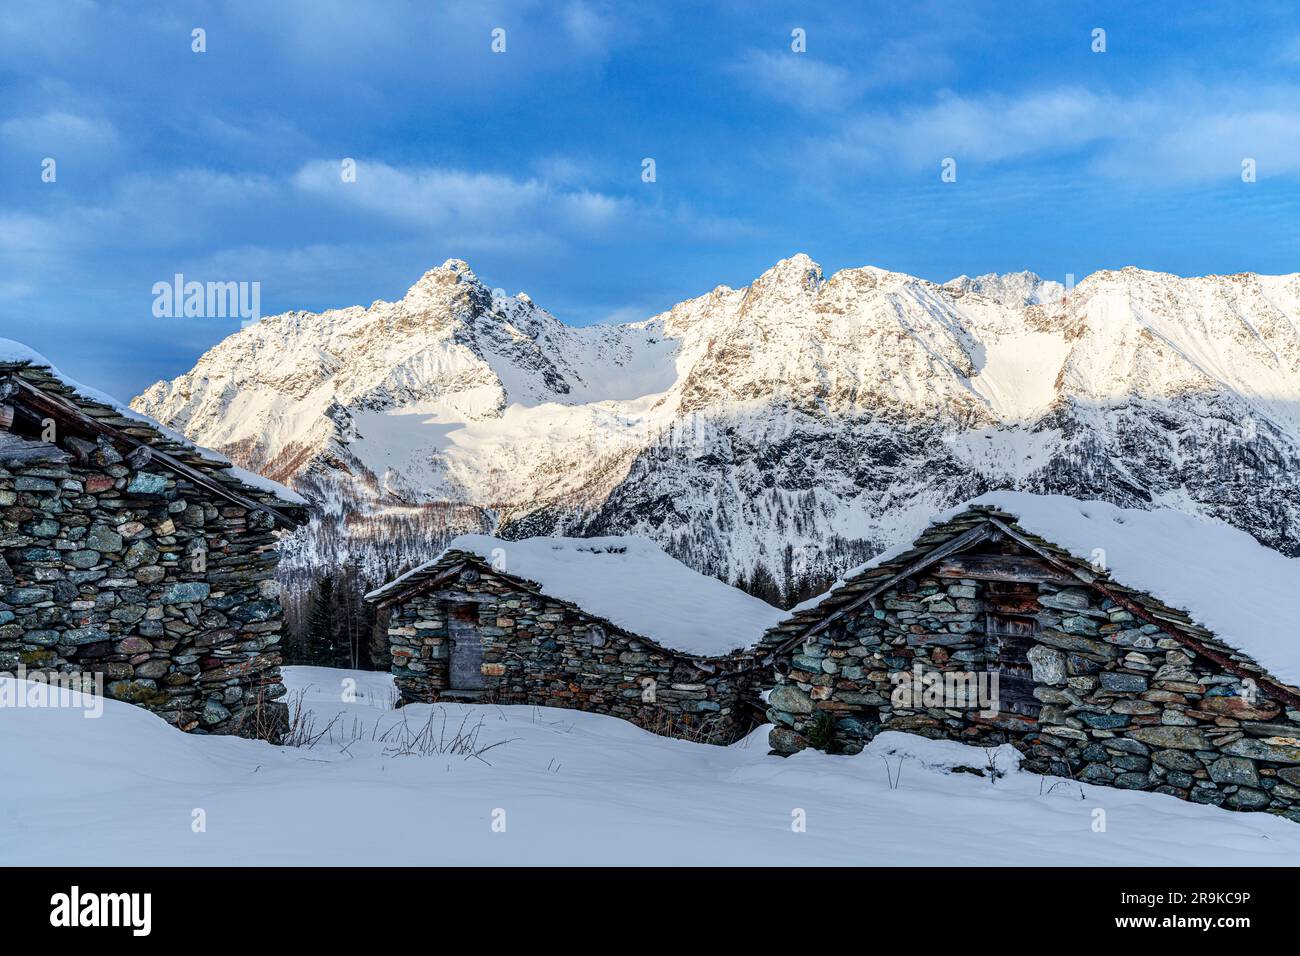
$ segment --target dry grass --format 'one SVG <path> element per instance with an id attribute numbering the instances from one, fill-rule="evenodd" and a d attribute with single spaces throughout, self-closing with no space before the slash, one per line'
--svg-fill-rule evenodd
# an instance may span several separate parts
<path id="1" fill-rule="evenodd" d="M 382 712 L 370 723 L 355 715 L 348 722 L 338 713 L 323 725 L 318 725 L 316 715 L 304 706 L 305 689 L 290 694 L 289 711 L 289 726 L 281 741 L 284 746 L 311 750 L 321 746 L 338 746 L 339 752 L 352 756 L 350 749 L 359 739 L 382 744 L 384 756 L 458 756 L 464 759 L 475 759 L 489 765 L 484 755 L 514 739 L 505 739 L 487 743 L 481 739 L 486 720 L 481 716 L 472 724 L 468 713 L 454 730 L 448 722 L 448 710 L 442 707 L 432 707 L 425 722 L 414 726 L 409 722 L 409 709 L 400 710 L 401 720 L 381 730 L 381 725 L 391 712 Z"/>

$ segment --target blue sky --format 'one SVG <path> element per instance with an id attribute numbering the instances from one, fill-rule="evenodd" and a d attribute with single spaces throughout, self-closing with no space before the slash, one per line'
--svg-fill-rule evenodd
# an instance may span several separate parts
<path id="1" fill-rule="evenodd" d="M 24 340 L 80 379 L 128 398 L 155 380 L 184 372 L 202 351 L 239 327 L 231 318 L 154 318 L 152 285 L 181 272 L 190 280 L 260 282 L 262 313 L 335 307 L 399 297 L 429 266 L 464 257 L 489 285 L 524 291 L 567 323 L 639 319 L 720 284 L 742 286 L 781 258 L 803 250 L 830 271 L 867 263 L 932 278 L 1026 269 L 1057 279 L 1130 264 L 1182 274 L 1300 271 L 1300 18 L 1296 4 L 824 3 L 383 2 L 326 0 L 124 3 L 3 0 L 0 52 L 0 335 Z M 342 182 L 340 160 L 356 159 L 357 182 Z M 957 181 L 941 182 L 941 162 L 956 159 Z M 1242 182 L 1242 159 L 1256 160 L 1257 182 Z M 193 29 L 206 30 L 206 53 L 191 51 Z M 56 181 L 42 182 L 43 159 L 56 159 Z M 1105 29 L 1106 53 L 1093 53 L 1093 29 Z M 806 53 L 791 50 L 794 29 L 806 31 Z M 495 28 L 505 30 L 505 53 L 490 49 Z M 642 181 L 644 158 L 655 159 L 656 181 Z"/>

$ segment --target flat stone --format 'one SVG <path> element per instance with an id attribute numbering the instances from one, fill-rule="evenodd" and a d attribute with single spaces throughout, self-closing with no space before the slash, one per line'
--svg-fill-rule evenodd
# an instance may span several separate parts
<path id="1" fill-rule="evenodd" d="M 171 585 L 162 592 L 161 601 L 165 604 L 175 604 L 192 603 L 202 601 L 208 597 L 211 589 L 207 583 L 199 582 L 180 582 Z"/>
<path id="2" fill-rule="evenodd" d="M 1150 785 L 1151 781 L 1149 775 L 1145 773 L 1131 772 L 1126 772 L 1120 774 L 1115 780 L 1113 785 L 1119 788 L 1128 789 L 1143 789 Z"/>
<path id="3" fill-rule="evenodd" d="M 1067 633 L 1053 629 L 1044 629 L 1034 636 L 1034 640 L 1041 644 L 1046 644 L 1064 650 L 1091 654 L 1106 659 L 1111 659 L 1119 655 L 1117 648 L 1100 640 Z"/>
<path id="4" fill-rule="evenodd" d="M 1150 748 L 1139 741 L 1124 737 L 1115 737 L 1103 740 L 1103 745 L 1108 751 L 1141 755 L 1145 756 L 1150 754 Z"/>
<path id="5" fill-rule="evenodd" d="M 10 589 L 4 596 L 4 600 L 12 605 L 23 606 L 47 602 L 52 600 L 53 592 L 49 589 L 33 587 L 20 587 Z"/>
<path id="6" fill-rule="evenodd" d="M 1066 655 L 1059 650 L 1036 644 L 1027 653 L 1027 657 L 1031 666 L 1034 680 L 1040 684 L 1053 685 L 1058 685 L 1066 683 Z"/>
<path id="7" fill-rule="evenodd" d="M 1067 588 L 1055 594 L 1040 594 L 1039 603 L 1043 606 L 1055 609 L 1076 611 L 1087 609 L 1091 603 L 1087 591 L 1081 589 Z"/>
<path id="8" fill-rule="evenodd" d="M 1119 714 L 1103 714 L 1080 712 L 1074 716 L 1090 727 L 1096 729 L 1116 729 L 1130 724 L 1129 718 L 1125 715 Z"/>
<path id="9" fill-rule="evenodd" d="M 1227 802 L 1231 807 L 1250 810 L 1261 809 L 1268 806 L 1270 802 L 1270 798 L 1268 794 L 1260 790 L 1247 787 L 1241 787 L 1227 798 Z"/>
<path id="10" fill-rule="evenodd" d="M 106 552 L 116 552 L 122 550 L 123 540 L 120 534 L 102 525 L 97 525 L 92 527 L 85 540 L 87 547 Z"/>
<path id="11" fill-rule="evenodd" d="M 1201 762 L 1191 754 L 1185 751 L 1165 749 L 1155 752 L 1152 756 L 1153 762 L 1160 766 L 1190 774 L 1194 773 L 1203 769 Z"/>
<path id="12" fill-rule="evenodd" d="M 778 753 L 785 754 L 792 754 L 807 748 L 809 743 L 804 736 L 787 727 L 776 726 L 769 732 L 769 747 Z"/>
<path id="13" fill-rule="evenodd" d="M 122 560 L 124 566 L 131 569 L 137 568 L 143 565 L 152 565 L 158 561 L 160 554 L 158 550 L 144 541 L 136 541 L 127 548 Z"/>
<path id="14" fill-rule="evenodd" d="M 231 716 L 230 711 L 219 702 L 214 699 L 205 702 L 200 715 L 203 723 L 210 726 L 221 723 L 226 720 Z"/>
<path id="15" fill-rule="evenodd" d="M 148 472 L 137 472 L 132 477 L 127 487 L 128 493 L 143 494 L 159 494 L 166 490 L 168 483 L 168 479 L 166 475 Z"/>
<path id="16" fill-rule="evenodd" d="M 1294 786 L 1300 787 L 1300 767 L 1286 767 L 1277 769 L 1277 776 L 1281 779 Z"/>
<path id="17" fill-rule="evenodd" d="M 59 643 L 78 646 L 111 640 L 111 634 L 101 629 L 93 627 L 72 628 L 63 632 Z"/>
<path id="18" fill-rule="evenodd" d="M 1113 671 L 1103 671 L 1099 676 L 1100 684 L 1103 690 L 1118 692 L 1142 692 L 1148 689 L 1148 679 L 1139 675 Z"/>
<path id="19" fill-rule="evenodd" d="M 137 582 L 143 585 L 154 584 L 163 580 L 166 575 L 166 568 L 156 564 L 141 567 L 136 570 L 134 575 Z"/>
<path id="20" fill-rule="evenodd" d="M 1242 728 L 1248 735 L 1259 737 L 1300 737 L 1300 724 L 1246 722 L 1242 724 Z"/>
<path id="21" fill-rule="evenodd" d="M 170 664 L 167 660 L 157 659 L 152 659 L 141 663 L 135 667 L 135 676 L 139 678 L 160 678 L 165 676 L 170 670 Z"/>
<path id="22" fill-rule="evenodd" d="M 1089 763 L 1078 777 L 1081 781 L 1089 783 L 1108 785 L 1115 779 L 1116 774 L 1103 763 Z"/>
<path id="23" fill-rule="evenodd" d="M 155 681 L 146 679 L 140 680 L 126 680 L 109 682 L 105 689 L 107 694 L 115 699 L 135 703 L 147 703 L 156 700 L 159 695 L 158 689 Z"/>
<path id="24" fill-rule="evenodd" d="M 1259 778 L 1254 764 L 1251 760 L 1239 757 L 1222 757 L 1210 764 L 1208 770 L 1211 779 L 1217 783 L 1235 784 L 1244 786 L 1259 787 Z"/>
<path id="25" fill-rule="evenodd" d="M 1208 696 L 1199 704 L 1199 709 L 1212 713 L 1236 719 L 1258 721 L 1271 719 L 1279 713 L 1281 706 L 1270 701 L 1262 701 L 1252 702 L 1246 698 L 1238 696 Z"/>
<path id="26" fill-rule="evenodd" d="M 252 601 L 232 608 L 229 612 L 229 616 L 235 620 L 246 623 L 265 621 L 273 618 L 279 615 L 281 608 L 279 602 L 269 601 Z"/>
<path id="27" fill-rule="evenodd" d="M 1187 750 L 1205 750 L 1212 749 L 1204 736 L 1199 730 L 1185 727 L 1155 726 L 1141 728 L 1129 732 L 1129 736 L 1154 747 Z"/>
<path id="28" fill-rule="evenodd" d="M 781 711 L 794 714 L 810 714 L 813 710 L 813 704 L 808 695 L 792 684 L 779 684 L 771 691 L 768 698 L 769 707 Z"/>
<path id="29" fill-rule="evenodd" d="M 1081 615 L 1076 615 L 1061 619 L 1059 629 L 1069 634 L 1090 636 L 1098 634 L 1098 625 L 1096 621 L 1089 617 Z"/>
<path id="30" fill-rule="evenodd" d="M 1159 712 L 1160 708 L 1153 703 L 1145 700 L 1138 700 L 1118 699 L 1111 704 L 1111 709 L 1117 713 L 1133 715 L 1151 715 Z"/>
<path id="31" fill-rule="evenodd" d="M 14 490 L 21 492 L 56 492 L 58 488 L 55 482 L 47 479 L 24 476 L 20 476 L 14 479 Z"/>
<path id="32" fill-rule="evenodd" d="M 1231 755 L 1272 762 L 1290 764 L 1300 764 L 1300 745 L 1276 744 L 1264 740 L 1250 739 L 1241 739 L 1224 745 L 1218 748 L 1225 753 Z"/>

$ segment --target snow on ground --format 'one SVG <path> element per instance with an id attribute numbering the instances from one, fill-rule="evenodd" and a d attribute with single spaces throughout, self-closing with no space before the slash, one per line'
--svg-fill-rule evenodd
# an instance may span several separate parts
<path id="1" fill-rule="evenodd" d="M 8 770 L 0 787 L 0 864 L 391 865 L 601 864 L 1130 865 L 1289 864 L 1300 854 L 1300 825 L 1264 814 L 1232 813 L 1158 795 L 1079 785 L 1017 772 L 1009 748 L 997 752 L 1007 775 L 996 781 L 944 769 L 959 764 L 982 768 L 989 760 L 984 750 L 890 732 L 857 757 L 804 753 L 788 759 L 767 756 L 764 729 L 728 749 L 657 737 L 617 719 L 558 709 L 459 705 L 388 708 L 387 675 L 319 668 L 286 668 L 286 683 L 304 698 L 319 733 L 336 717 L 332 731 L 311 747 L 275 747 L 261 742 L 182 734 L 142 709 L 108 700 L 100 719 L 87 719 L 76 709 L 0 708 L 0 753 Z M 508 741 L 477 758 L 394 754 L 400 729 L 423 726 L 432 717 L 436 734 L 480 726 L 479 745 Z M 791 829 L 798 809 L 806 813 L 806 833 Z M 356 702 L 342 701 L 349 678 L 359 693 Z M 1105 811 L 1106 832 L 1093 832 L 1097 810 Z M 206 830 L 195 833 L 196 810 L 203 810 Z"/>

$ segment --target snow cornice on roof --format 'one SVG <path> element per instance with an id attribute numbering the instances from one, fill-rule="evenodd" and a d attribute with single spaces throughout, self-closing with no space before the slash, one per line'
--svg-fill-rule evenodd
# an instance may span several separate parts
<path id="1" fill-rule="evenodd" d="M 700 658 L 725 657 L 751 647 L 766 629 L 781 617 L 782 611 L 746 593 L 686 567 L 646 538 L 609 536 L 586 539 L 543 537 L 509 541 L 482 535 L 463 535 L 453 540 L 443 554 L 367 594 L 365 599 L 381 607 L 400 603 L 452 579 L 468 565 L 582 612 L 628 635 L 669 650 Z"/>
<path id="2" fill-rule="evenodd" d="M 995 534 L 1009 535 L 1078 585 L 1093 588 L 1130 613 L 1237 676 L 1265 685 L 1294 708 L 1300 705 L 1300 642 L 1294 636 L 1295 621 L 1300 618 L 1300 562 L 1263 546 L 1241 530 L 1167 509 L 1146 511 L 1052 495 L 994 492 L 940 514 L 916 541 L 892 549 L 853 571 L 824 595 L 802 605 L 763 636 L 762 647 L 770 654 L 783 652 L 804 641 L 900 581 Z M 1104 571 L 1090 560 L 1097 554 L 1105 555 Z"/>

